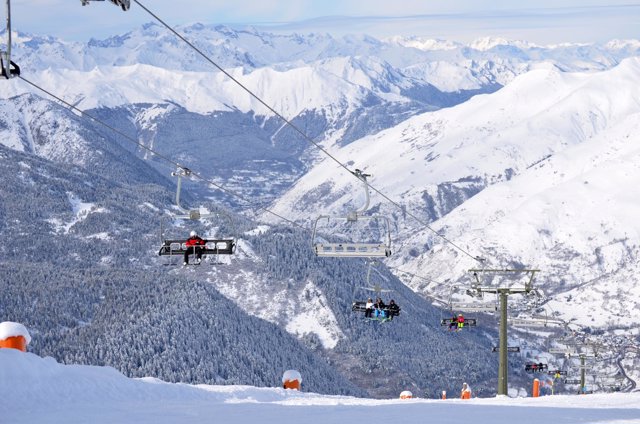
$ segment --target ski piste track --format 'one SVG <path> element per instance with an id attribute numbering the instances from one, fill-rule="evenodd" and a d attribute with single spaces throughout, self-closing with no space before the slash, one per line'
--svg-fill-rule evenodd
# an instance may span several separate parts
<path id="1" fill-rule="evenodd" d="M 13 424 L 58 423 L 128 424 L 211 423 L 218 422 L 240 424 L 287 422 L 303 422 L 309 424 L 357 422 L 383 422 L 455 424 L 464 423 L 487 424 L 536 424 L 549 422 L 565 424 L 636 424 L 640 422 L 640 393 L 599 394 L 580 396 L 546 396 L 538 398 L 511 398 L 503 397 L 461 400 L 453 393 L 448 400 L 427 399 L 381 400 L 315 394 L 277 388 L 260 388 L 248 386 L 215 386 L 166 383 L 154 378 L 130 379 L 109 367 L 63 365 L 50 358 L 45 358 L 11 349 L 0 349 L 0 398 L 3 406 L 2 421 Z"/>

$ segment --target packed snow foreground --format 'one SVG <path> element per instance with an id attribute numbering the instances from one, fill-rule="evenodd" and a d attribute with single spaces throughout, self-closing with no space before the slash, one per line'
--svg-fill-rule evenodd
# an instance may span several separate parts
<path id="1" fill-rule="evenodd" d="M 640 393 L 634 393 L 511 399 L 505 398 L 475 399 L 464 401 L 458 399 L 446 400 L 410 399 L 377 400 L 313 394 L 278 388 L 259 388 L 247 386 L 220 386 L 173 384 L 151 378 L 129 379 L 112 368 L 105 367 L 58 364 L 53 358 L 43 358 L 13 349 L 0 349 L 0 397 L 3 407 L 2 422 L 15 424 L 22 423 L 109 423 L 151 423 L 155 424 L 174 423 L 276 423 L 287 422 L 321 423 L 370 422 L 431 423 L 518 424 L 547 422 L 562 423 L 594 423 L 623 424 L 640 423 Z"/>

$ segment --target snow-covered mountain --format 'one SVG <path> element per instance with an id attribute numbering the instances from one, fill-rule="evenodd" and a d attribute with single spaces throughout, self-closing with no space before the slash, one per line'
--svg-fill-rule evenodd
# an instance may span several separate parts
<path id="1" fill-rule="evenodd" d="M 1 107 L 13 111 L 1 121 L 3 139 L 12 140 L 11 147 L 0 145 L 0 171 L 5 180 L 2 192 L 0 237 L 11 242 L 0 247 L 4 260 L 0 263 L 1 319 L 22 321 L 34 330 L 33 351 L 65 362 L 110 365 L 132 376 L 154 375 L 171 381 L 268 385 L 283 368 L 294 367 L 316 377 L 309 387 L 316 391 L 386 397 L 407 386 L 422 390 L 444 370 L 473 382 L 479 393 L 490 394 L 495 358 L 488 349 L 490 330 L 458 340 L 440 330 L 439 311 L 400 283 L 389 271 L 381 267 L 374 277 L 388 288 L 402 308 L 402 319 L 381 327 L 351 312 L 351 303 L 369 294 L 362 286 L 367 267 L 360 261 L 322 261 L 313 256 L 306 232 L 281 226 L 261 226 L 210 201 L 204 205 L 228 218 L 181 224 L 171 217 L 174 189 L 149 161 L 118 140 L 108 140 L 98 130 L 63 107 L 29 94 L 4 101 Z M 238 253 L 231 259 L 213 257 L 194 269 L 166 265 L 157 253 L 162 222 L 167 237 L 182 237 L 194 228 L 207 236 L 234 236 L 238 241 Z M 196 200 L 186 184 L 183 203 L 194 204 Z M 461 348 L 468 352 L 453 363 L 449 359 Z"/>
<path id="2" fill-rule="evenodd" d="M 615 65 L 625 58 L 639 54 L 640 47 L 637 41 L 616 41 L 603 45 L 577 45 L 537 46 L 525 42 L 483 38 L 469 45 L 446 41 L 396 37 L 382 40 L 366 36 L 333 37 L 327 34 L 271 34 L 250 28 L 239 30 L 221 26 L 195 24 L 178 28 L 227 71 L 316 141 L 327 145 L 344 144 L 394 126 L 413 115 L 462 103 L 475 94 L 493 92 L 538 64 L 551 63 L 563 70 L 603 70 Z M 157 25 L 149 24 L 125 34 L 87 43 L 69 42 L 46 36 L 15 34 L 13 56 L 22 68 L 24 77 L 62 96 L 69 102 L 83 109 L 101 108 L 100 117 L 151 146 L 164 145 L 173 153 L 171 147 L 195 140 L 179 160 L 185 162 L 200 161 L 202 174 L 234 189 L 255 196 L 245 182 L 261 177 L 255 169 L 260 162 L 245 157 L 247 152 L 265 152 L 264 144 L 276 145 L 288 153 L 268 162 L 263 168 L 272 189 L 262 195 L 263 200 L 278 196 L 318 157 L 307 142 L 286 126 L 262 105 L 165 30 Z M 28 92 L 41 93 L 23 82 L 15 80 L 0 85 L 0 96 L 6 98 Z M 252 141 L 249 146 L 237 147 L 246 132 Z M 214 143 L 214 154 L 202 153 L 208 143 Z M 230 146 L 234 153 L 221 152 L 220 144 Z M 213 167 L 206 165 L 221 157 L 225 160 Z M 185 111 L 191 127 L 182 126 Z M 204 124 L 207 132 L 198 130 Z"/>
<path id="3" fill-rule="evenodd" d="M 478 40 L 468 45 L 448 41 L 398 37 L 382 40 L 367 36 L 349 36 L 335 38 L 327 34 L 292 35 L 270 34 L 253 29 L 237 30 L 222 26 L 196 24 L 177 28 L 221 66 L 239 77 L 260 68 L 272 68 L 272 72 L 259 74 L 247 80 L 248 85 L 259 91 L 266 88 L 280 91 L 298 83 L 287 74 L 287 84 L 272 84 L 273 73 L 308 67 L 331 72 L 350 83 L 369 88 L 377 86 L 384 92 L 394 92 L 387 87 L 394 83 L 406 89 L 418 81 L 425 85 L 431 84 L 443 91 L 478 90 L 497 84 L 504 85 L 536 63 L 550 62 L 565 70 L 601 70 L 616 65 L 624 58 L 639 55 L 640 43 L 634 40 L 622 41 L 618 40 L 602 45 L 575 45 L 538 46 L 525 42 L 491 38 Z M 152 79 L 145 90 L 138 81 L 136 87 L 139 97 L 160 90 L 162 99 L 176 101 L 185 107 L 189 107 L 180 91 L 189 91 L 180 82 L 182 72 L 188 72 L 184 85 L 205 90 L 202 97 L 208 98 L 214 90 L 206 86 L 222 77 L 202 83 L 202 72 L 210 73 L 216 70 L 174 36 L 156 24 L 147 24 L 141 28 L 106 40 L 93 40 L 88 43 L 68 42 L 51 37 L 17 34 L 14 38 L 14 57 L 29 76 L 47 69 L 54 73 L 61 70 L 76 71 L 67 78 L 76 84 L 88 78 L 93 81 L 78 88 L 91 89 L 97 79 L 131 79 L 135 74 L 133 68 L 111 77 L 112 68 L 146 65 L 138 73 Z M 295 97 L 283 96 L 266 99 L 279 110 L 278 99 L 287 98 L 287 109 L 296 110 Z M 92 101 L 112 105 L 116 98 L 104 95 Z M 166 70 L 162 76 L 146 75 L 152 67 Z M 161 93 L 169 81 L 179 85 L 171 92 Z M 215 103 L 203 108 L 208 111 L 219 110 L 220 105 Z M 242 99 L 234 98 L 234 106 L 243 110 Z M 157 80 L 157 78 L 169 78 L 173 72 L 175 80 Z M 95 98 L 90 90 L 85 97 Z M 130 104 L 139 101 L 129 97 Z M 265 112 L 253 109 L 258 115 Z"/>
<path id="4" fill-rule="evenodd" d="M 612 324 L 589 310 L 606 310 L 611 317 L 637 305 L 638 295 L 618 295 L 634 275 L 639 235 L 632 221 L 634 185 L 633 140 L 638 124 L 638 41 L 618 41 L 603 45 L 534 46 L 528 43 L 488 39 L 465 45 L 446 41 L 399 38 L 380 40 L 367 36 L 281 35 L 194 24 L 181 30 L 239 80 L 349 166 L 373 173 L 372 184 L 464 249 L 496 266 L 524 264 L 543 268 L 538 284 L 551 299 L 545 304 L 560 317 L 602 330 L 629 327 L 619 314 Z M 236 202 L 253 213 L 268 201 L 285 217 L 307 223 L 320 213 L 339 213 L 361 201 L 361 190 L 353 177 L 320 154 L 258 102 L 155 24 L 124 35 L 86 44 L 19 34 L 13 55 L 24 71 L 23 76 L 57 93 L 130 136 L 257 203 Z M 281 227 L 245 223 L 237 269 L 216 269 L 198 275 L 245 312 L 278 325 L 330 359 L 337 370 L 380 397 L 389 388 L 377 383 L 391 373 L 403 383 L 417 385 L 434 378 L 433 367 L 444 366 L 459 346 L 435 331 L 439 314 L 385 270 L 381 278 L 397 292 L 408 313 L 394 331 L 356 330 L 349 307 L 367 270 L 359 263 L 320 263 L 307 257 L 309 241 L 300 233 L 289 233 Z M 40 211 L 23 223 L 17 215 L 4 230 L 33 236 L 45 228 L 67 245 L 79 237 L 102 240 L 109 253 L 91 256 L 102 264 L 125 263 L 126 246 L 107 243 L 126 234 L 145 234 L 137 248 L 153 253 L 152 225 L 135 221 L 171 208 L 166 166 L 108 130 L 85 121 L 32 95 L 39 92 L 17 79 L 0 83 L 2 145 L 45 162 L 54 181 L 70 179 L 54 169 L 82 168 L 66 190 L 58 187 L 53 198 L 40 199 L 56 208 L 53 215 Z M 394 255 L 387 263 L 444 284 L 425 284 L 425 280 L 405 281 L 416 292 L 442 298 L 451 291 L 451 282 L 465 283 L 466 270 L 476 263 L 373 194 L 373 208 L 393 217 Z M 490 332 L 471 335 L 461 343 L 470 353 L 462 367 L 467 371 L 473 362 L 493 363 L 484 349 L 494 340 Z M 97 173 L 110 182 L 96 191 L 103 197 L 112 184 L 133 183 L 135 194 L 114 190 L 105 208 L 87 186 L 78 196 L 77 179 L 93 180 Z M 185 202 L 202 205 L 204 198 L 219 199 L 219 193 L 203 185 L 187 184 Z M 20 159 L 22 183 L 37 181 L 33 163 Z M 371 353 L 380 342 L 393 345 L 383 359 Z M 491 371 L 481 367 L 472 377 L 485 384 Z M 82 249 L 62 259 L 80 267 Z M 273 296 L 272 308 L 262 308 L 254 300 Z M 218 232 L 217 223 L 207 223 L 201 230 Z M 437 352 L 419 350 L 425 339 Z M 411 343 L 401 337 L 411 332 L 415 337 Z M 127 266 L 139 266 L 139 259 L 131 258 Z M 186 233 L 186 225 L 171 230 Z M 317 309 L 330 308 L 318 318 Z M 431 368 L 424 364 L 435 357 Z"/>
<path id="5" fill-rule="evenodd" d="M 372 184 L 471 255 L 467 256 L 373 194 L 372 207 L 385 212 L 396 221 L 396 253 L 388 262 L 434 281 L 468 283 L 466 270 L 478 266 L 472 256 L 488 259 L 487 266 L 502 268 L 520 264 L 542 269 L 537 285 L 553 300 L 546 306 L 560 318 L 588 327 L 623 331 L 636 337 L 640 295 L 633 287 L 640 244 L 640 227 L 635 220 L 638 175 L 636 135 L 640 129 L 640 94 L 636 82 L 640 76 L 640 59 L 629 58 L 610 70 L 595 72 L 567 72 L 552 66 L 542 66 L 518 77 L 498 92 L 473 98 L 461 105 L 416 116 L 390 129 L 330 152 L 340 160 L 373 174 Z M 323 213 L 343 213 L 361 201 L 359 182 L 328 159 L 311 169 L 276 205 L 276 211 L 301 219 Z M 416 279 L 408 283 L 418 291 L 447 298 L 452 283 L 437 285 Z M 323 197 L 313 196 L 319 190 L 326 190 Z"/>

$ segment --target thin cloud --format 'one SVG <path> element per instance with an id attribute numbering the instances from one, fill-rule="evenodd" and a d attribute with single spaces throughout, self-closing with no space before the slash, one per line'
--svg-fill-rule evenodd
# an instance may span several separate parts
<path id="1" fill-rule="evenodd" d="M 259 2 L 244 0 L 229 1 L 211 0 L 184 0 L 179 2 L 166 0 L 140 0 L 172 25 L 200 22 L 206 24 L 256 25 L 265 30 L 308 32 L 327 32 L 337 35 L 352 33 L 364 33 L 379 37 L 395 35 L 409 35 L 444 38 L 460 41 L 467 41 L 486 36 L 498 36 L 542 43 L 607 41 L 611 39 L 638 38 L 637 30 L 640 19 L 640 1 L 611 6 L 600 0 L 571 1 L 567 0 L 507 1 L 458 0 L 454 2 L 429 2 L 422 0 L 399 0 L 395 1 L 371 0 L 367 2 L 351 0 L 300 1 L 266 0 Z M 13 30 L 77 40 L 105 37 L 125 33 L 153 19 L 134 3 L 127 13 L 106 2 L 96 2 L 83 8 L 78 0 L 12 0 Z"/>

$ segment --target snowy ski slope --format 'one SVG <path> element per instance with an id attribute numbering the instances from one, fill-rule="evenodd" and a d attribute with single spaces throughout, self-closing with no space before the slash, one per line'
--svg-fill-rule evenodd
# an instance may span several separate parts
<path id="1" fill-rule="evenodd" d="M 218 386 L 171 384 L 153 378 L 129 379 L 111 368 L 103 367 L 59 364 L 50 358 L 45 358 L 11 349 L 0 349 L 0 398 L 3 404 L 2 422 L 15 424 L 28 423 L 91 423 L 95 424 L 134 423 L 138 424 L 201 423 L 232 423 L 236 424 L 290 422 L 323 423 L 369 422 L 430 423 L 521 424 L 547 422 L 560 423 L 580 423 L 625 424 L 640 423 L 640 393 L 575 396 L 549 396 L 541 398 L 503 398 L 473 399 L 469 401 L 423 399 L 401 400 L 377 400 L 303 393 L 277 388 L 259 388 L 247 386 Z"/>

